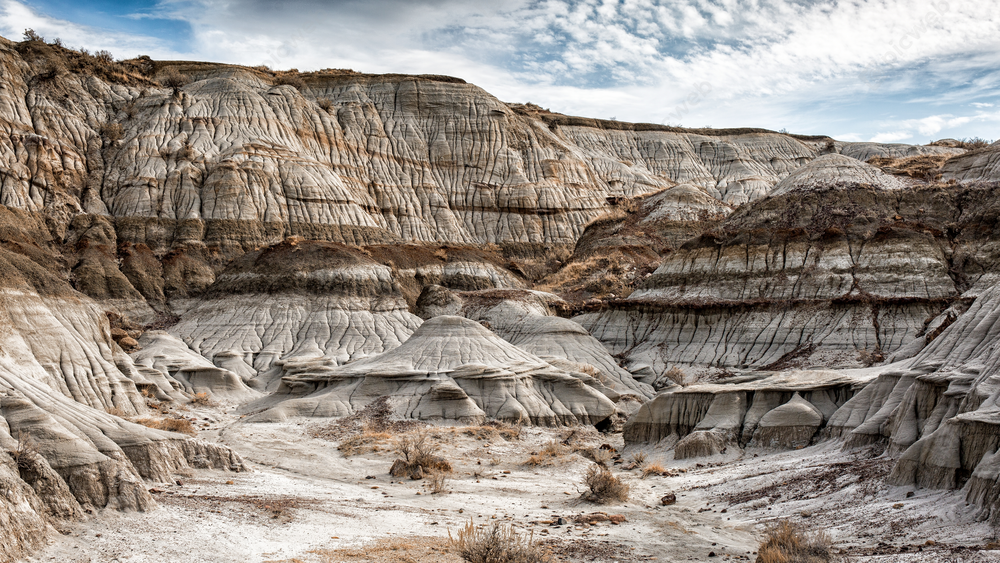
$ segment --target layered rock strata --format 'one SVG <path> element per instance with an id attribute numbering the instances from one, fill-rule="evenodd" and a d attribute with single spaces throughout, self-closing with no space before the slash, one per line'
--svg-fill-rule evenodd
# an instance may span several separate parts
<path id="1" fill-rule="evenodd" d="M 723 448 L 740 448 L 789 449 L 806 446 L 822 436 L 820 430 L 826 426 L 837 411 L 875 376 L 861 372 L 808 371 L 790 371 L 771 375 L 761 374 L 739 377 L 727 383 L 699 384 L 667 389 L 645 404 L 627 421 L 623 433 L 626 444 L 658 444 L 662 447 L 673 448 L 676 459 L 722 453 Z"/>
<path id="2" fill-rule="evenodd" d="M 671 366 L 780 367 L 819 365 L 857 367 L 907 348 L 925 343 L 924 335 L 936 329 L 939 316 L 965 303 L 994 282 L 998 265 L 995 184 L 971 186 L 914 184 L 901 190 L 900 181 L 859 162 L 843 167 L 837 155 L 817 159 L 788 178 L 778 194 L 742 207 L 716 227 L 664 256 L 658 269 L 628 299 L 611 302 L 606 309 L 575 318 L 615 354 L 623 354 L 630 362 L 648 364 L 661 372 Z"/>
<path id="3" fill-rule="evenodd" d="M 353 413 L 382 396 L 389 396 L 398 414 L 403 417 L 442 422 L 477 423 L 489 418 L 543 425 L 597 424 L 615 413 L 615 404 L 597 389 L 601 385 L 589 374 L 560 369 L 506 342 L 478 323 L 461 317 L 439 316 L 427 321 L 402 345 L 384 354 L 337 367 L 316 362 L 286 363 L 280 387 L 274 395 L 251 404 L 248 409 L 272 406 L 265 412 L 255 416 L 253 420 L 273 420 L 291 416 L 345 416 Z"/>

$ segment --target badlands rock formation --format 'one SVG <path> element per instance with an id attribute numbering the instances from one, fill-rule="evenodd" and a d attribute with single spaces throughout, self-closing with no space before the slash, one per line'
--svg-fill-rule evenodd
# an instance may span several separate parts
<path id="1" fill-rule="evenodd" d="M 146 403 L 180 404 L 197 394 L 240 407 L 255 420 L 352 414 L 381 396 L 391 396 L 400 416 L 446 423 L 498 418 L 544 425 L 610 423 L 632 414 L 624 433 L 632 443 L 663 442 L 680 457 L 753 449 L 795 448 L 825 438 L 883 447 L 900 458 L 893 482 L 969 487 L 969 497 L 989 513 L 999 497 L 991 358 L 1000 215 L 995 146 L 967 152 L 957 147 L 852 143 L 759 130 L 693 130 L 564 116 L 532 105 L 508 104 L 459 79 L 441 76 L 367 75 L 332 69 L 307 74 L 207 63 L 105 60 L 38 41 L 0 43 L 0 448 L 0 524 L 0 561 L 34 549 L 47 522 L 97 508 L 148 509 L 154 504 L 142 481 L 163 480 L 188 465 L 241 470 L 242 460 L 224 448 L 130 422 L 152 415 Z M 873 158 L 925 157 L 943 166 L 904 178 L 866 163 Z M 668 367 L 686 372 L 688 388 L 669 383 Z"/>
<path id="2" fill-rule="evenodd" d="M 773 449 L 790 449 L 809 445 L 827 423 L 875 375 L 859 372 L 810 370 L 744 377 L 737 381 L 713 384 L 697 384 L 665 391 L 640 407 L 625 425 L 624 436 L 627 443 L 648 443 L 674 449 L 676 459 L 719 454 L 724 447 L 737 451 L 742 447 Z"/>
<path id="3" fill-rule="evenodd" d="M 402 345 L 385 354 L 336 367 L 318 362 L 287 362 L 281 386 L 273 396 L 251 405 L 250 410 L 279 401 L 278 405 L 255 417 L 259 420 L 272 420 L 292 416 L 344 416 L 352 414 L 382 396 L 389 396 L 398 414 L 403 417 L 442 422 L 482 423 L 486 418 L 528 422 L 539 425 L 576 424 L 597 424 L 615 413 L 615 405 L 597 389 L 603 386 L 589 374 L 560 369 L 503 340 L 478 323 L 461 317 L 443 315 L 428 320 Z"/>
<path id="4" fill-rule="evenodd" d="M 826 166 L 844 157 L 832 155 L 818 159 L 795 174 L 808 182 L 803 187 L 781 186 L 783 193 L 743 206 L 719 225 L 663 257 L 659 267 L 635 293 L 600 312 L 584 314 L 576 319 L 615 354 L 624 354 L 631 362 L 650 364 L 660 371 L 675 365 L 683 367 L 716 366 L 722 368 L 786 366 L 792 361 L 807 365 L 855 367 L 908 348 L 940 324 L 939 316 L 952 317 L 972 298 L 996 281 L 997 249 L 994 232 L 996 185 L 914 185 L 900 190 L 900 179 L 883 177 L 868 165 Z M 811 168 L 832 172 L 825 181 L 816 181 Z"/>
<path id="5" fill-rule="evenodd" d="M 1000 140 L 987 147 L 971 151 L 958 157 L 951 159 L 942 166 L 942 176 L 945 181 L 952 179 L 965 182 L 988 181 L 993 182 L 1000 181 Z"/>

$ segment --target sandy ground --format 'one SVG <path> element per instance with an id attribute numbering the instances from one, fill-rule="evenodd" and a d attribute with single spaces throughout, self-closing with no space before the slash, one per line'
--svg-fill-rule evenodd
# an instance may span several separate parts
<path id="1" fill-rule="evenodd" d="M 243 424 L 230 415 L 205 410 L 202 438 L 223 443 L 237 450 L 253 469 L 249 472 L 193 471 L 169 483 L 149 483 L 160 508 L 147 513 L 100 512 L 88 521 L 61 525 L 50 546 L 30 561 L 102 562 L 461 561 L 448 547 L 447 537 L 468 523 L 508 522 L 548 546 L 557 560 L 615 562 L 660 561 L 753 561 L 762 530 L 772 521 L 785 518 L 828 533 L 845 561 L 897 562 L 912 561 L 1000 561 L 1000 552 L 983 549 L 997 531 L 974 519 L 974 508 L 966 505 L 960 492 L 913 490 L 883 484 L 892 462 L 866 451 L 843 452 L 836 442 L 785 453 L 745 452 L 718 458 L 674 461 L 671 454 L 646 449 L 647 461 L 660 461 L 672 475 L 642 478 L 639 469 L 626 470 L 634 450 L 623 451 L 621 436 L 585 430 L 523 428 L 518 439 L 470 433 L 458 428 L 430 429 L 444 456 L 455 466 L 443 493 L 431 494 L 427 482 L 389 477 L 388 470 L 396 456 L 388 439 L 378 450 L 345 458 L 334 441 L 313 437 L 324 423 L 310 420 L 273 424 Z M 621 452 L 613 471 L 629 483 L 632 495 L 627 503 L 600 505 L 581 500 L 583 474 L 593 463 L 578 452 L 606 444 Z M 553 440 L 562 444 L 568 453 L 541 466 L 525 465 L 527 458 Z M 624 516 L 625 522 L 576 523 L 580 517 L 598 512 Z M 660 498 L 669 492 L 677 495 L 675 505 L 661 507 Z"/>

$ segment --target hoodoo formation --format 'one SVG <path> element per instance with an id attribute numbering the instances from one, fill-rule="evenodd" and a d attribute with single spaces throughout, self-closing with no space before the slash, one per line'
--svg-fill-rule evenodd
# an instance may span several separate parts
<path id="1" fill-rule="evenodd" d="M 833 444 L 844 451 L 869 447 L 892 464 L 889 485 L 959 490 L 979 519 L 1000 518 L 1000 144 L 969 150 L 954 142 L 920 146 L 848 142 L 755 129 L 689 129 L 572 117 L 500 100 L 462 79 L 432 75 L 373 75 L 331 70 L 301 74 L 222 64 L 134 59 L 113 63 L 42 41 L 0 41 L 0 525 L 0 562 L 23 558 L 44 546 L 50 525 L 108 511 L 150 511 L 158 505 L 148 488 L 190 468 L 241 473 L 248 464 L 217 435 L 193 436 L 205 422 L 186 409 L 212 404 L 248 433 L 282 422 L 314 425 L 388 403 L 395 419 L 440 425 L 518 424 L 527 427 L 593 427 L 674 461 L 709 456 L 714 462 Z"/>

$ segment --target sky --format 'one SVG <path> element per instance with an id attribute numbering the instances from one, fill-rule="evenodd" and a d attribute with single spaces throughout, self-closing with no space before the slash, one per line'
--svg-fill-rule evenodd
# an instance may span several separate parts
<path id="1" fill-rule="evenodd" d="M 1000 138 L 1000 9 L 990 0 L 513 0 L 505 2 L 446 0 L 0 0 L 0 35 L 18 41 L 26 28 L 71 47 L 110 51 L 119 59 L 148 55 L 156 59 L 186 59 L 309 70 L 345 68 L 372 73 L 444 74 L 463 78 L 507 102 L 530 102 L 563 114 L 690 127 L 758 127 L 804 134 L 825 134 L 844 141 L 923 143 L 942 138 Z"/>

